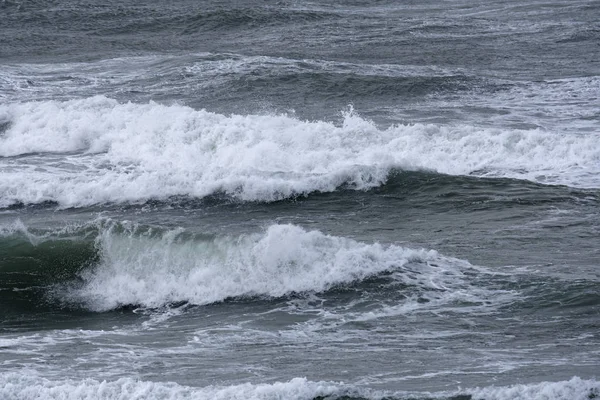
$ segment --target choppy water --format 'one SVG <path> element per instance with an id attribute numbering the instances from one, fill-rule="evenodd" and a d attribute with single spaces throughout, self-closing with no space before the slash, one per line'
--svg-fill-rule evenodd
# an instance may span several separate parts
<path id="1" fill-rule="evenodd" d="M 600 396 L 600 1 L 354 1 L 120 2 L 0 0 L 0 398 L 5 399 L 542 399 L 592 399 Z"/>

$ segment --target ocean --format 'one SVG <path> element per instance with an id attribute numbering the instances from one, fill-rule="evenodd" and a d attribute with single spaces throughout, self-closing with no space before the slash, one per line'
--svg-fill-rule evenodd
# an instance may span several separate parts
<path id="1" fill-rule="evenodd" d="M 514 399 L 577 400 L 600 398 L 600 0 L 298 0 L 174 1 L 138 0 L 0 0 L 0 399 L 95 399 L 510 400 Z"/>

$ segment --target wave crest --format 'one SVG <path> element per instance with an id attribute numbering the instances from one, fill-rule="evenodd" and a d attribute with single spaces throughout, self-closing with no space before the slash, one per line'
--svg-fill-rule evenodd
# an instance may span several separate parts
<path id="1" fill-rule="evenodd" d="M 271 225 L 264 233 L 231 237 L 192 236 L 180 229 L 158 232 L 151 229 L 143 230 L 133 227 L 124 231 L 122 225 L 115 224 L 101 231 L 96 241 L 100 261 L 95 267 L 84 271 L 81 276 L 82 282 L 76 285 L 60 285 L 54 292 L 64 300 L 79 303 L 92 310 L 104 311 L 130 305 L 154 308 L 181 302 L 200 305 L 222 301 L 229 298 L 262 296 L 279 297 L 302 292 L 322 292 L 337 286 L 361 281 L 384 272 L 392 273 L 394 280 L 403 285 L 415 287 L 425 291 L 444 291 L 464 285 L 462 267 L 471 268 L 470 264 L 438 255 L 435 251 L 419 250 L 376 244 L 365 244 L 341 237 L 330 236 L 317 231 L 307 231 L 295 225 Z"/>
<path id="2" fill-rule="evenodd" d="M 5 126 L 0 142 L 0 171 L 4 177 L 0 185 L 0 206 L 22 203 L 58 202 L 62 207 L 81 206 L 110 202 L 139 202 L 176 196 L 205 197 L 219 192 L 244 201 L 272 201 L 318 191 L 331 192 L 343 185 L 362 190 L 382 185 L 392 170 L 429 170 L 446 174 L 520 178 L 548 184 L 565 184 L 578 187 L 600 187 L 600 139 L 595 135 L 581 136 L 540 131 L 485 129 L 465 126 L 403 125 L 382 129 L 350 112 L 340 127 L 324 121 L 305 122 L 286 116 L 237 115 L 227 116 L 176 105 L 121 103 L 101 96 L 82 100 L 34 102 L 0 106 L 0 119 Z"/>

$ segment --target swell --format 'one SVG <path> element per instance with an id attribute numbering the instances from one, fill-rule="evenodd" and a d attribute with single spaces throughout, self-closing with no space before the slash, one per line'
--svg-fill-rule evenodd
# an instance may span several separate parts
<path id="1" fill-rule="evenodd" d="M 319 11 L 286 9 L 278 7 L 251 7 L 253 8 L 221 9 L 205 12 L 199 12 L 176 19 L 173 23 L 182 27 L 181 31 L 181 35 L 186 35 L 193 34 L 199 31 L 222 29 L 228 31 L 246 26 L 253 27 L 263 27 L 271 25 L 277 25 L 293 23 L 314 23 L 319 21 L 339 19 L 339 16 L 333 13 Z"/>
<path id="2" fill-rule="evenodd" d="M 97 260 L 98 255 L 92 242 L 75 239 L 52 239 L 36 244 L 31 243 L 27 237 L 2 237 L 0 241 L 0 256 L 3 260 L 0 272 L 3 278 L 0 290 L 24 290 L 28 288 L 45 286 L 72 279 L 86 266 Z"/>
<path id="3" fill-rule="evenodd" d="M 457 95 L 462 91 L 470 90 L 478 81 L 463 75 L 419 76 L 371 76 L 367 73 L 347 74 L 316 72 L 302 72 L 272 75 L 268 74 L 255 77 L 245 77 L 231 83 L 227 88 L 239 94 L 246 94 L 259 93 L 267 88 L 275 86 L 280 90 L 281 94 L 297 92 L 300 88 L 306 96 L 322 98 L 327 101 L 332 101 L 336 99 L 359 99 L 362 103 L 369 99 L 384 102 L 407 100 L 434 94 L 453 93 Z"/>
<path id="4" fill-rule="evenodd" d="M 0 301 L 2 308 L 0 315 L 6 324 L 4 328 L 9 329 L 11 322 L 20 321 L 24 316 L 27 321 L 27 316 L 33 314 L 43 314 L 63 307 L 48 296 L 49 288 L 65 282 L 73 282 L 78 280 L 81 272 L 98 261 L 98 255 L 92 242 L 79 239 L 62 239 L 58 238 L 50 239 L 40 242 L 32 242 L 30 237 L 20 234 L 0 235 Z"/>
<path id="5" fill-rule="evenodd" d="M 64 4 L 48 4 L 48 2 L 28 2 L 24 5 L 19 3 L 8 1 L 2 3 L 2 7 L 7 13 L 4 24 L 9 27 L 19 28 L 21 24 L 31 24 L 39 29 L 59 27 L 68 32 L 82 32 L 100 35 L 138 35 L 145 32 L 154 34 L 166 31 L 179 31 L 179 35 L 186 36 L 197 32 L 221 30 L 226 31 L 238 30 L 248 27 L 259 27 L 292 23 L 308 23 L 339 18 L 336 14 L 330 12 L 263 6 L 227 8 L 218 6 L 198 6 L 194 4 L 188 4 L 185 11 L 179 6 L 162 5 L 158 7 L 151 4 L 140 3 L 126 6 L 118 3 L 99 4 L 91 2 L 84 7 L 80 5 L 71 6 Z"/>
<path id="6" fill-rule="evenodd" d="M 246 99 L 249 95 L 272 101 L 284 109 L 301 107 L 300 99 L 335 102 L 336 111 L 351 102 L 374 101 L 386 106 L 399 99 L 411 100 L 429 95 L 453 93 L 459 94 L 469 89 L 493 91 L 506 90 L 508 85 L 467 75 L 463 72 L 436 67 L 395 64 L 378 64 L 339 62 L 322 59 L 301 59 L 261 56 L 247 56 L 225 53 L 196 53 L 183 55 L 132 57 L 111 59 L 98 62 L 56 64 L 20 64 L 7 66 L 0 77 L 7 95 L 12 94 L 21 101 L 25 99 L 57 99 L 89 96 L 91 86 L 96 94 L 103 94 L 125 100 L 173 100 L 173 92 L 189 104 L 212 105 Z"/>
<path id="7" fill-rule="evenodd" d="M 456 176 L 424 171 L 407 171 L 395 170 L 390 173 L 385 183 L 369 191 L 375 195 L 387 197 L 403 198 L 413 203 L 434 206 L 452 205 L 457 208 L 467 205 L 479 204 L 482 210 L 487 207 L 497 209 L 518 206 L 548 205 L 567 204 L 578 205 L 584 203 L 594 204 L 600 202 L 596 191 L 559 186 L 551 186 L 525 180 L 508 178 L 490 178 L 478 176 L 481 171 L 475 171 L 471 175 L 461 176 Z M 345 195 L 352 195 L 348 191 Z"/>

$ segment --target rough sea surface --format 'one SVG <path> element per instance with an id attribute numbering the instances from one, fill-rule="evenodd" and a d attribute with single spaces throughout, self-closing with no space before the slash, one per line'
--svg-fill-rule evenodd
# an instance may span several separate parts
<path id="1" fill-rule="evenodd" d="M 600 398 L 600 1 L 594 0 L 327 0 L 239 1 L 145 0 L 0 0 L 0 399 L 328 399 L 580 400 Z"/>

